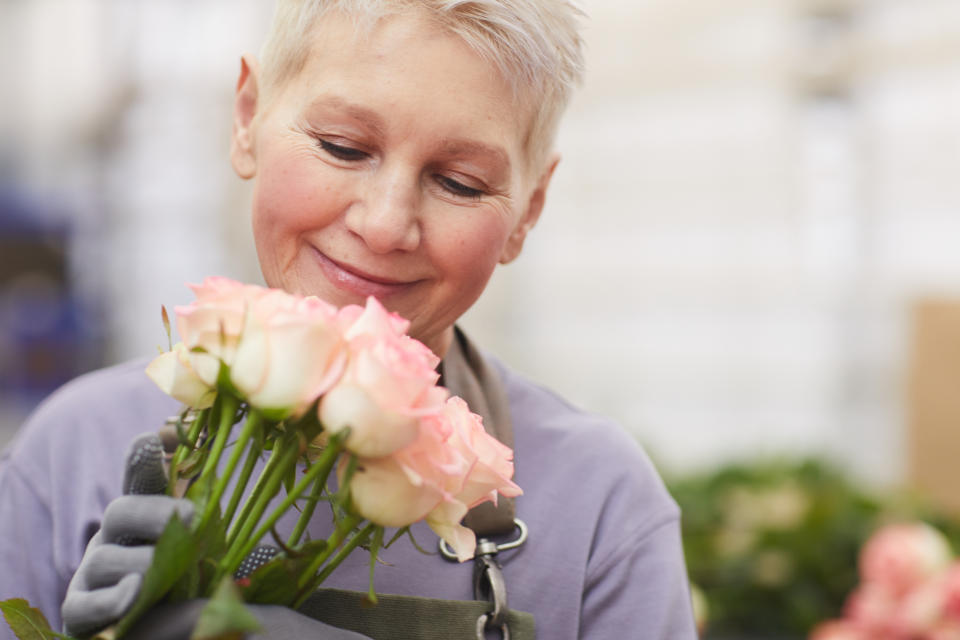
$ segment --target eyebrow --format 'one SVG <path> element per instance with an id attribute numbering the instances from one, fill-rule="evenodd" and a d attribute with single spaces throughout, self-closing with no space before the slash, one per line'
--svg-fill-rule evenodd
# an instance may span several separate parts
<path id="1" fill-rule="evenodd" d="M 508 174 L 511 167 L 510 159 L 506 151 L 499 146 L 491 145 L 474 140 L 464 139 L 455 139 L 445 141 L 441 146 L 441 151 L 445 154 L 451 156 L 480 156 L 499 163 Z"/>
<path id="2" fill-rule="evenodd" d="M 317 109 L 334 108 L 343 111 L 349 116 L 363 123 L 372 129 L 375 134 L 382 135 L 384 131 L 383 121 L 376 112 L 360 105 L 348 101 L 338 96 L 323 96 L 310 103 L 308 113 Z"/>

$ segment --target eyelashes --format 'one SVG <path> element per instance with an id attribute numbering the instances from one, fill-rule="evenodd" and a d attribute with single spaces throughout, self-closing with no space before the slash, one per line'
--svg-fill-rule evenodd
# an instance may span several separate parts
<path id="1" fill-rule="evenodd" d="M 326 138 L 313 134 L 318 146 L 325 152 L 338 160 L 350 163 L 363 161 L 370 158 L 370 154 L 362 149 L 335 143 Z M 456 197 L 471 200 L 478 200 L 487 193 L 484 189 L 472 187 L 447 175 L 437 173 L 433 175 L 433 179 L 446 192 Z"/>
<path id="2" fill-rule="evenodd" d="M 333 143 L 326 139 L 317 137 L 318 145 L 325 151 L 336 158 L 344 161 L 353 162 L 363 160 L 369 157 L 368 153 L 359 149 Z"/>
<path id="3" fill-rule="evenodd" d="M 478 199 L 486 193 L 483 190 L 470 187 L 458 181 L 443 175 L 436 175 L 435 178 L 440 185 L 446 190 L 458 196 L 471 199 Z"/>

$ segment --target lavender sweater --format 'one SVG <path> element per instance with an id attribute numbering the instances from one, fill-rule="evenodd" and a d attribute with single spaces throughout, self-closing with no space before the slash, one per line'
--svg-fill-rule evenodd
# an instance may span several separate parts
<path id="1" fill-rule="evenodd" d="M 508 395 L 515 436 L 516 480 L 526 493 L 516 500 L 518 516 L 528 524 L 531 538 L 522 548 L 500 554 L 512 609 L 533 613 L 541 640 L 606 639 L 692 640 L 696 639 L 680 542 L 679 512 L 643 451 L 621 428 L 605 419 L 579 411 L 556 396 L 495 363 Z M 59 609 L 70 577 L 78 566 L 88 539 L 95 533 L 106 505 L 119 494 L 126 448 L 135 435 L 159 427 L 167 416 L 178 413 L 178 403 L 161 393 L 143 373 L 146 362 L 132 362 L 85 375 L 66 385 L 43 403 L 0 457 L 0 600 L 22 596 L 41 609 L 56 629 L 60 623 Z M 380 555 L 388 563 L 377 568 L 375 585 L 378 592 L 451 599 L 472 599 L 472 563 L 454 564 L 437 555 L 424 556 L 404 539 Z M 366 591 L 369 565 L 364 553 L 355 553 L 326 581 L 325 586 Z M 420 545 L 435 549 L 436 536 L 422 523 L 413 529 Z M 319 508 L 310 533 L 325 536 L 330 520 Z M 0 619 L 0 640 L 14 637 Z"/>

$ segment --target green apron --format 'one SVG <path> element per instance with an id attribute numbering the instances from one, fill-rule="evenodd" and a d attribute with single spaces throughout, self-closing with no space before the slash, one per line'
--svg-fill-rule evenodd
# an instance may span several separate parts
<path id="1" fill-rule="evenodd" d="M 366 605 L 366 593 L 321 588 L 300 607 L 299 612 L 328 624 L 363 634 L 375 640 L 476 640 L 477 636 L 477 620 L 490 609 L 490 604 L 483 601 L 459 601 L 395 595 L 378 595 L 378 604 L 374 606 Z M 533 615 L 510 610 L 507 619 L 510 640 L 535 640 Z M 490 631 L 487 637 L 494 638 L 502 637 L 499 631 Z"/>

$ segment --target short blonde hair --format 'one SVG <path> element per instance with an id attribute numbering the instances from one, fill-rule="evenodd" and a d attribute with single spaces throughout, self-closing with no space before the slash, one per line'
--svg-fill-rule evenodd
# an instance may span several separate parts
<path id="1" fill-rule="evenodd" d="M 306 62 L 311 29 L 328 10 L 339 10 L 355 17 L 361 25 L 371 26 L 381 18 L 412 9 L 423 9 L 444 29 L 460 38 L 483 58 L 495 65 L 510 84 L 516 98 L 533 109 L 533 116 L 525 140 L 525 150 L 532 167 L 541 164 L 551 151 L 559 120 L 569 100 L 572 90 L 582 79 L 583 59 L 580 23 L 583 13 L 571 0 L 277 0 L 273 23 L 261 53 L 264 89 L 280 86 L 300 72 Z"/>

